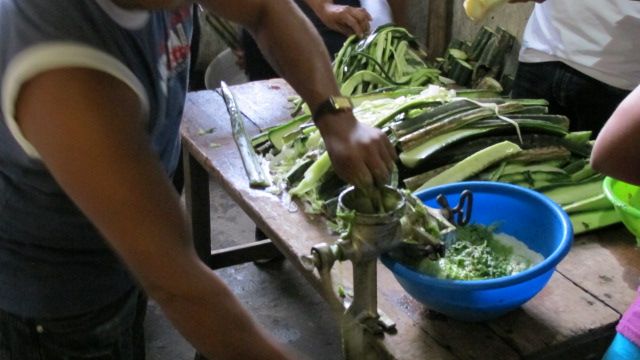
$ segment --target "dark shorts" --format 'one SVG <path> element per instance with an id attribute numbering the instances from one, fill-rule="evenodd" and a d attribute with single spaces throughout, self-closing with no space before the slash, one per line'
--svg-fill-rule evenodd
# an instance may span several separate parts
<path id="1" fill-rule="evenodd" d="M 0 310 L 0 359 L 5 360 L 143 360 L 145 356 L 143 325 L 147 299 L 139 290 L 134 289 L 117 301 L 105 307 L 85 314 L 56 319 L 29 319 L 13 315 Z"/>
<path id="2" fill-rule="evenodd" d="M 512 98 L 542 98 L 549 101 L 549 113 L 560 114 L 570 117 L 570 130 L 575 131 L 589 130 L 593 132 L 592 137 L 596 136 L 621 101 L 628 95 L 630 91 L 614 87 L 590 77 L 561 62 L 520 63 L 518 68 L 511 93 Z"/>

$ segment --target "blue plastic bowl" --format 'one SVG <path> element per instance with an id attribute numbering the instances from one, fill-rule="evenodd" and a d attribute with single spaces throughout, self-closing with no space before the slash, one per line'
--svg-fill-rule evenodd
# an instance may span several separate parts
<path id="1" fill-rule="evenodd" d="M 440 279 L 419 273 L 386 255 L 381 256 L 382 262 L 391 270 L 403 288 L 412 296 L 430 309 L 462 321 L 484 321 L 498 317 L 518 307 L 536 295 L 547 283 L 554 271 L 557 264 L 566 256 L 572 244 L 573 234 L 571 223 L 566 213 L 555 203 L 544 195 L 528 189 L 510 184 L 494 182 L 460 182 L 434 187 L 415 194 L 429 207 L 440 208 L 435 199 L 438 194 L 443 194 L 452 206 L 458 203 L 459 193 L 468 188 L 473 194 L 473 204 L 471 222 L 488 225 L 499 223 L 498 231 L 514 236 L 545 257 L 542 262 L 520 273 L 510 276 L 485 280 L 450 280 Z"/>

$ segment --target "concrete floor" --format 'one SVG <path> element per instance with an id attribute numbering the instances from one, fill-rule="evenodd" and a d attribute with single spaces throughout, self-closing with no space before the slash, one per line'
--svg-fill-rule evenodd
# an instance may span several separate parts
<path id="1" fill-rule="evenodd" d="M 309 359 L 335 360 L 342 359 L 340 344 L 339 330 L 328 307 L 317 293 L 286 260 L 259 266 L 249 263 L 216 271 L 260 324 L 265 328 L 279 341 L 291 347 Z M 212 199 L 212 245 L 217 248 L 253 241 L 255 225 L 216 184 L 212 182 L 210 198 Z M 160 308 L 151 301 L 148 309 L 146 322 L 147 360 L 190 360 L 194 358 L 195 351 L 191 346 L 172 326 L 164 316 Z"/>

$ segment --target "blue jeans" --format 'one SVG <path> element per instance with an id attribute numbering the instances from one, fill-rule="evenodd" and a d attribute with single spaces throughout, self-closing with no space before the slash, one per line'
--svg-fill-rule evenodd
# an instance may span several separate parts
<path id="1" fill-rule="evenodd" d="M 0 359 L 5 360 L 141 360 L 145 359 L 143 327 L 144 316 L 146 309 L 146 298 L 139 290 L 134 289 L 112 304 L 92 312 L 65 318 L 53 319 L 28 319 L 4 312 L 0 310 Z"/>
<path id="2" fill-rule="evenodd" d="M 594 138 L 621 101 L 628 95 L 630 91 L 614 87 L 592 78 L 560 62 L 524 63 L 520 62 L 510 95 L 514 98 L 542 98 L 549 101 L 549 112 L 553 114 L 560 114 L 570 117 L 570 131 L 591 130 Z"/>

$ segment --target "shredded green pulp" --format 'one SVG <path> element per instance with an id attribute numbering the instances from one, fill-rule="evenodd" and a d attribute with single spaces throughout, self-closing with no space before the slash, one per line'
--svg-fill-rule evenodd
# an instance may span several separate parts
<path id="1" fill-rule="evenodd" d="M 422 259 L 417 265 L 417 270 L 423 273 L 443 279 L 468 280 L 475 280 L 495 278 L 512 275 L 524 271 L 542 260 L 542 256 L 526 248 L 524 244 L 517 244 L 518 240 L 512 237 L 493 233 L 494 227 L 488 227 L 480 225 L 470 225 L 457 228 L 455 242 L 447 248 L 445 256 L 437 260 Z"/>

